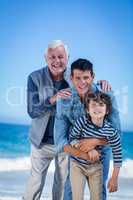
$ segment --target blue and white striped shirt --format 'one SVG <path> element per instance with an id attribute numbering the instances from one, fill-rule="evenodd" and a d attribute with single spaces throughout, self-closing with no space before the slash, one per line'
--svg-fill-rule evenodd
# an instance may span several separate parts
<path id="1" fill-rule="evenodd" d="M 112 148 L 113 157 L 114 165 L 120 167 L 122 164 L 122 152 L 120 136 L 117 130 L 106 120 L 104 120 L 103 125 L 102 127 L 99 127 L 94 124 L 89 120 L 87 116 L 84 115 L 77 120 L 76 121 L 70 133 L 70 140 L 71 144 L 76 144 L 80 139 L 89 138 L 107 139 L 107 140 L 109 144 Z M 81 163 L 86 164 L 90 164 L 91 162 L 75 157 L 71 157 Z M 100 145 L 98 148 L 100 152 L 102 148 Z M 102 156 L 101 154 L 101 158 L 102 160 Z"/>

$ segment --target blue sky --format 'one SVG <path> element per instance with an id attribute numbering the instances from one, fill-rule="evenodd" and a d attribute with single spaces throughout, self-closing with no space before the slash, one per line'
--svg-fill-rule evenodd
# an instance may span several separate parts
<path id="1" fill-rule="evenodd" d="M 48 42 L 54 39 L 61 39 L 68 44 L 70 51 L 70 56 L 69 65 L 75 59 L 82 57 L 90 59 L 93 62 L 96 75 L 96 80 L 105 79 L 110 82 L 117 97 L 123 129 L 129 130 L 127 129 L 133 130 L 132 116 L 133 110 L 132 102 L 133 96 L 131 80 L 132 72 L 132 63 L 133 41 L 132 37 L 133 33 L 133 0 L 75 0 L 71 1 L 51 0 L 0 0 L 0 25 L 1 29 L 0 34 L 0 72 L 1 76 L 0 83 L 0 121 L 19 123 L 29 123 L 29 118 L 26 112 L 26 98 L 25 94 L 27 78 L 28 74 L 36 69 L 40 68 L 45 65 L 43 54 Z"/>

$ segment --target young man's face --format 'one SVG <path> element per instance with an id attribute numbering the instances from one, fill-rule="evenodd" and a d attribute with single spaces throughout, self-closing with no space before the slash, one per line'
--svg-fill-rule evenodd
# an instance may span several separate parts
<path id="1" fill-rule="evenodd" d="M 88 109 L 87 109 L 92 120 L 93 119 L 104 119 L 104 118 L 107 113 L 107 108 L 105 103 L 101 101 L 97 102 L 93 100 L 90 100 L 88 107 Z"/>
<path id="2" fill-rule="evenodd" d="M 91 91 L 92 82 L 93 84 L 94 75 L 91 75 L 91 72 L 88 70 L 83 71 L 78 69 L 74 69 L 73 72 L 72 76 L 71 74 L 71 79 L 80 97 L 84 96 L 84 94 L 90 89 Z"/>
<path id="3" fill-rule="evenodd" d="M 67 65 L 68 59 L 66 52 L 63 46 L 59 46 L 59 47 L 52 49 L 48 49 L 48 53 L 47 54 L 46 59 L 48 66 L 49 69 L 53 76 L 63 75 L 61 74 L 63 74 L 65 69 Z"/>

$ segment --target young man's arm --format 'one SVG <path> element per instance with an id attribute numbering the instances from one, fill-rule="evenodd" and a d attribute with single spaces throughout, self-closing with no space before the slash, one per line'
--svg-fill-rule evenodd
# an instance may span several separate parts
<path id="1" fill-rule="evenodd" d="M 121 126 L 119 112 L 117 102 L 115 97 L 112 91 L 106 93 L 110 96 L 112 104 L 112 110 L 109 116 L 108 115 L 108 120 L 112 123 L 113 127 L 118 130 L 118 132 L 120 135 L 121 137 Z"/>
<path id="2" fill-rule="evenodd" d="M 114 93 L 111 88 L 111 85 L 107 82 L 109 81 L 101 80 L 99 81 L 98 81 L 96 86 L 98 90 L 100 90 L 110 96 L 112 103 L 112 111 L 108 117 L 109 120 L 112 124 L 114 128 L 118 130 L 118 131 L 121 136 L 121 125 L 120 120 L 118 107 L 116 99 L 114 95 Z"/>
<path id="3" fill-rule="evenodd" d="M 92 150 L 93 148 L 94 150 L 96 146 L 101 145 L 107 145 L 108 143 L 106 139 L 99 139 L 95 138 L 91 138 L 89 139 L 81 139 L 79 142 L 79 146 L 80 150 L 84 152 L 88 152 Z"/>
<path id="4" fill-rule="evenodd" d="M 81 158 L 86 160 L 90 160 L 90 159 L 87 153 L 83 152 L 77 148 L 74 147 L 69 144 L 65 144 L 67 145 L 64 145 L 64 152 L 68 153 L 73 156 Z"/>
<path id="5" fill-rule="evenodd" d="M 64 150 L 67 154 L 68 153 L 73 156 L 81 158 L 87 160 L 94 162 L 98 160 L 99 160 L 100 156 L 99 152 L 95 150 L 92 150 L 88 153 L 86 153 L 82 151 L 78 148 L 76 148 L 72 146 L 69 144 L 68 144 L 64 146 Z"/>

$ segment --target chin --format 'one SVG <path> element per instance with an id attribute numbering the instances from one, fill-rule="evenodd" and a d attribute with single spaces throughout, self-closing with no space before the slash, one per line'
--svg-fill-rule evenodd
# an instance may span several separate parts
<path id="1" fill-rule="evenodd" d="M 55 71 L 54 69 L 52 72 L 54 76 L 55 74 L 56 76 L 62 74 L 60 73 L 63 73 L 58 70 Z"/>
<path id="2" fill-rule="evenodd" d="M 82 89 L 80 89 L 80 94 L 85 95 L 87 91 L 88 90 Z"/>

